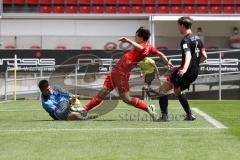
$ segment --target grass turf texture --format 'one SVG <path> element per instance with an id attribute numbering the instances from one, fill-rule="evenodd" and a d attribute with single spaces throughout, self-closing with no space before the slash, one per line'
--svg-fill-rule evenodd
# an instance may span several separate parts
<path id="1" fill-rule="evenodd" d="M 39 101 L 22 101 L 0 103 L 0 141 L 1 145 L 0 154 L 0 160 L 44 160 L 48 159 L 55 160 L 77 160 L 82 159 L 91 160 L 89 159 L 108 160 L 128 159 L 135 160 L 145 159 L 184 160 L 200 160 L 204 159 L 211 160 L 238 160 L 240 156 L 239 147 L 240 149 L 240 109 L 239 107 L 240 101 L 190 101 L 191 106 L 198 108 L 216 119 L 229 128 L 227 129 L 218 129 L 198 115 L 196 113 L 197 121 L 191 122 L 182 121 L 184 113 L 178 101 L 170 101 L 169 106 L 169 110 L 171 117 L 171 122 L 167 123 L 151 122 L 149 117 L 143 112 L 128 106 L 121 101 L 115 110 L 94 120 L 89 121 L 75 122 L 52 121 L 45 111 L 42 109 Z M 158 101 L 152 101 L 156 106 L 158 109 Z"/>

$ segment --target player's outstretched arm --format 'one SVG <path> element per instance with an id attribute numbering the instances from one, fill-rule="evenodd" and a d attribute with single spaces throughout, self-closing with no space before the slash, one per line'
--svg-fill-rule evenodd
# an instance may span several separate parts
<path id="1" fill-rule="evenodd" d="M 134 41 L 129 39 L 125 37 L 122 37 L 118 40 L 122 42 L 127 42 L 131 44 L 135 49 L 138 49 L 136 50 L 140 52 L 143 51 L 144 47 Z"/>
<path id="2" fill-rule="evenodd" d="M 200 62 L 198 63 L 203 63 L 206 59 L 207 61 L 207 55 L 205 51 L 200 52 L 203 53 L 201 55 Z"/>
<path id="3" fill-rule="evenodd" d="M 168 67 L 170 70 L 174 68 L 173 64 L 169 61 L 168 61 L 167 57 L 161 52 L 159 51 L 158 50 L 157 55 L 163 63 L 167 66 L 168 66 Z"/>

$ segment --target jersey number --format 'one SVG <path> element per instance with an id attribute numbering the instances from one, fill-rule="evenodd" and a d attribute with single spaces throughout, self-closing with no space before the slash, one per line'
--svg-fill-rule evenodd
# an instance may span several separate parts
<path id="1" fill-rule="evenodd" d="M 199 51 L 198 45 L 198 41 L 196 41 L 195 52 L 197 58 L 199 57 L 200 49 Z"/>

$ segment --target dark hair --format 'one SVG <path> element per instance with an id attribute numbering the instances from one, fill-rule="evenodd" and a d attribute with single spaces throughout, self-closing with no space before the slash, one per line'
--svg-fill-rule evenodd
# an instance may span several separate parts
<path id="1" fill-rule="evenodd" d="M 238 27 L 234 27 L 233 30 L 239 30 Z"/>
<path id="2" fill-rule="evenodd" d="M 39 88 L 42 92 L 44 88 L 49 86 L 49 82 L 46 80 L 41 80 L 38 85 Z"/>
<path id="3" fill-rule="evenodd" d="M 140 27 L 136 32 L 139 37 L 143 38 L 144 41 L 148 41 L 148 40 L 150 36 L 151 35 L 149 30 L 143 27 Z"/>
<path id="4" fill-rule="evenodd" d="M 190 29 L 192 25 L 193 21 L 190 17 L 182 17 L 178 19 L 178 24 L 183 25 L 185 25 L 183 26 L 187 29 Z"/>

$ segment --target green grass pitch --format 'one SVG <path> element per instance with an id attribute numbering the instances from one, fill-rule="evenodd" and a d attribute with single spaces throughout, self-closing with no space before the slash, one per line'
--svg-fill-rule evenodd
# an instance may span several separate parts
<path id="1" fill-rule="evenodd" d="M 184 112 L 177 100 L 169 102 L 170 123 L 151 122 L 149 117 L 143 112 L 120 102 L 116 109 L 109 113 L 94 120 L 69 122 L 59 121 L 52 121 L 46 112 L 43 110 L 40 101 L 20 100 L 15 102 L 13 101 L 0 103 L 0 160 L 97 160 L 154 160 L 158 159 L 167 160 L 240 160 L 240 101 L 190 101 L 191 106 L 201 110 L 226 126 L 226 129 L 219 129 L 207 121 L 202 117 L 196 113 L 197 120 L 193 122 L 187 122 L 183 121 Z M 147 103 L 154 103 L 158 109 L 158 101 L 152 101 Z"/>

